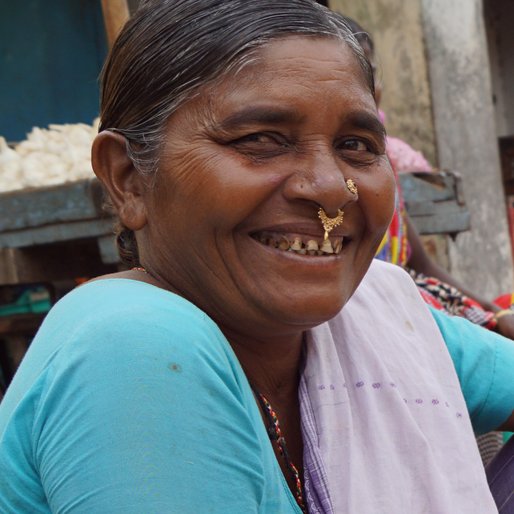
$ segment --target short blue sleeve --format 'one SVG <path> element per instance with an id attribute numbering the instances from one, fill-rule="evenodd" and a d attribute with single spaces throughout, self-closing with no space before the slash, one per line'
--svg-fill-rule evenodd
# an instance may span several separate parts
<path id="1" fill-rule="evenodd" d="M 514 410 L 514 342 L 497 334 L 472 323 L 462 318 L 449 316 L 435 309 L 431 309 L 432 314 L 443 336 L 457 372 L 474 429 L 477 434 L 484 433 L 496 429 L 509 418 Z"/>
<path id="2" fill-rule="evenodd" d="M 210 512 L 222 514 L 265 513 L 295 514 L 298 510 L 281 474 L 250 388 L 230 346 L 217 326 L 199 310 L 184 300 L 146 285 L 121 282 L 88 286 L 52 313 L 36 339 L 14 389 L 40 365 L 40 371 L 12 414 L 4 432 L 5 456 L 16 445 L 30 448 L 22 474 L 31 490 L 30 480 L 42 488 L 50 512 L 57 514 L 123 514 L 160 513 L 197 514 Z M 0 512 L 29 512 L 11 507 L 21 497 L 11 490 L 24 482 L 0 479 Z M 44 512 L 42 501 L 35 499 L 30 512 Z M 66 343 L 51 351 L 53 338 L 65 339 Z M 9 467 L 0 458 L 0 476 Z M 30 422 L 30 429 L 21 429 L 21 419 Z M 23 460 L 13 452 L 18 468 Z M 29 395 L 34 399 L 24 414 Z M 8 495 L 14 496 L 12 502 L 3 503 Z M 25 436 L 31 444 L 19 440 Z"/>

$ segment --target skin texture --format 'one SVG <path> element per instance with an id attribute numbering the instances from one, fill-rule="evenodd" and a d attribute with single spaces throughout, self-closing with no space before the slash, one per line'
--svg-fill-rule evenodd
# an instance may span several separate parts
<path id="1" fill-rule="evenodd" d="M 108 189 L 123 224 L 136 231 L 141 260 L 150 275 L 131 270 L 126 276 L 145 280 L 185 297 L 211 316 L 218 324 L 233 347 L 251 383 L 268 398 L 278 414 L 293 462 L 302 467 L 302 447 L 297 393 L 303 331 L 335 316 L 353 293 L 366 272 L 392 216 L 394 201 L 394 179 L 385 153 L 384 132 L 377 115 L 375 100 L 368 88 L 356 58 L 344 44 L 334 39 L 288 37 L 264 46 L 259 60 L 218 84 L 208 87 L 169 119 L 166 139 L 153 187 L 137 173 L 126 156 L 123 137 L 106 131 L 98 136 L 93 149 L 93 167 Z M 321 240 L 324 231 L 316 213 L 321 205 L 331 218 L 344 209 L 344 223 L 330 234 L 345 239 L 342 252 L 336 256 L 304 256 L 271 248 L 251 237 L 264 231 Z M 358 185 L 358 197 L 348 190 L 345 180 L 350 178 Z"/>

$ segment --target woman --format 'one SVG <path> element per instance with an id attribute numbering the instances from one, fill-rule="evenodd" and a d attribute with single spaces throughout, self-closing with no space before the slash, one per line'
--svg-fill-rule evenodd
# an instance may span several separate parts
<path id="1" fill-rule="evenodd" d="M 115 45 L 104 70 L 101 127 L 93 148 L 93 167 L 109 193 L 122 225 L 123 252 L 135 268 L 85 284 L 62 300 L 48 316 L 9 390 L 0 410 L 0 511 L 5 512 L 59 512 L 295 513 L 458 512 L 496 512 L 474 444 L 470 421 L 454 367 L 439 331 L 407 274 L 382 262 L 370 265 L 394 210 L 394 180 L 385 154 L 384 131 L 376 112 L 371 70 L 351 32 L 331 12 L 309 0 L 182 0 L 147 2 L 127 24 Z M 512 415 L 512 401 L 491 402 L 484 393 L 471 410 L 478 423 L 499 425 Z M 473 365 L 461 360 L 461 376 L 473 380 Z M 442 330 L 449 330 L 458 349 L 458 334 L 441 318 Z M 497 396 L 496 381 L 488 395 Z"/>

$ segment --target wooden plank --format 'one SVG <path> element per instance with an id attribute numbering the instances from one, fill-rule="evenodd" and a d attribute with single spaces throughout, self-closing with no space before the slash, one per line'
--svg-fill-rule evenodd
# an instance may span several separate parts
<path id="1" fill-rule="evenodd" d="M 88 238 L 95 238 L 113 233 L 113 221 L 110 217 L 105 219 L 97 219 L 82 221 L 78 221 L 48 225 L 21 230 L 12 231 L 0 233 L 0 247 L 5 248 L 20 248 L 46 244 L 67 241 L 78 240 Z"/>
<path id="2" fill-rule="evenodd" d="M 453 235 L 470 229 L 470 216 L 463 199 L 459 175 L 448 172 L 439 172 L 437 173 L 403 173 L 399 176 L 404 197 L 406 209 L 414 225 L 421 235 L 436 234 L 448 234 Z"/>
<path id="3" fill-rule="evenodd" d="M 464 207 L 458 205 L 454 202 L 450 201 L 448 202 L 440 202 L 436 204 L 432 213 L 416 213 L 413 215 L 410 210 L 408 211 L 411 219 L 416 228 L 421 235 L 438 234 L 447 234 L 453 236 L 459 233 L 470 229 L 470 215 L 468 210 Z"/>
<path id="4" fill-rule="evenodd" d="M 413 202 L 434 202 L 454 200 L 458 203 L 464 203 L 462 197 L 460 190 L 460 180 L 457 175 L 446 172 L 440 172 L 438 173 L 401 173 L 399 176 L 400 182 L 406 203 Z"/>
<path id="5" fill-rule="evenodd" d="M 104 196 L 102 186 L 95 178 L 51 187 L 28 190 L 16 191 L 0 194 L 0 233 L 4 231 L 10 231 L 54 223 L 104 217 L 108 215 L 103 210 Z"/>
<path id="6" fill-rule="evenodd" d="M 109 48 L 111 48 L 117 36 L 124 25 L 129 18 L 130 14 L 127 0 L 102 0 L 102 9 Z"/>

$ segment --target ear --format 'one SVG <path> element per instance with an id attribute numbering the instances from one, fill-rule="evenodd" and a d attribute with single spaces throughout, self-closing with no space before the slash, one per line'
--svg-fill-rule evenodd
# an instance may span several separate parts
<path id="1" fill-rule="evenodd" d="M 92 148 L 92 164 L 94 172 L 105 187 L 122 224 L 129 229 L 135 231 L 142 229 L 147 223 L 146 209 L 144 199 L 144 194 L 146 187 L 144 178 L 136 169 L 127 154 L 125 137 L 111 131 L 102 131 L 94 140 Z"/>

